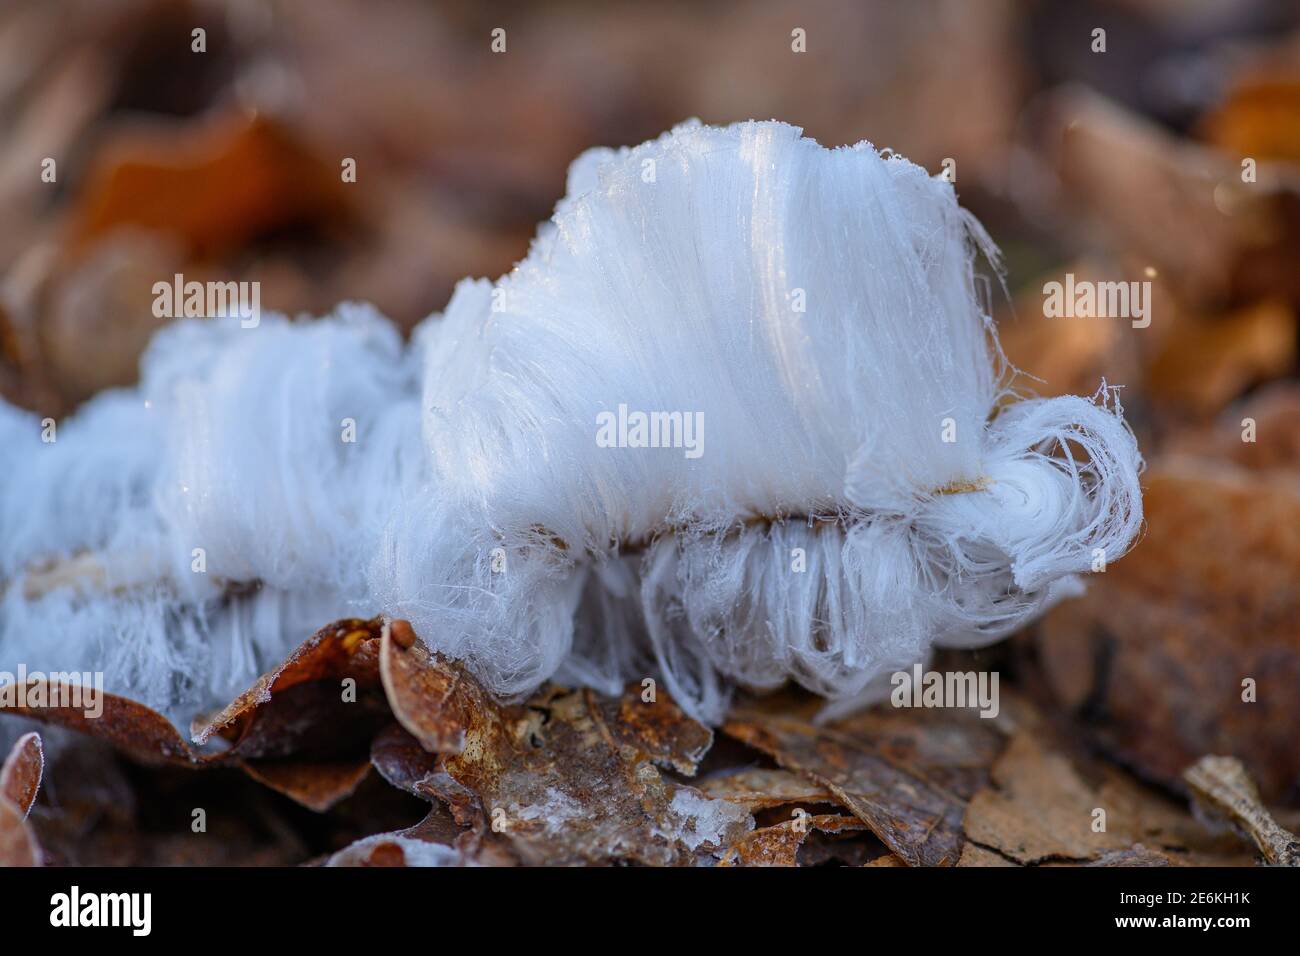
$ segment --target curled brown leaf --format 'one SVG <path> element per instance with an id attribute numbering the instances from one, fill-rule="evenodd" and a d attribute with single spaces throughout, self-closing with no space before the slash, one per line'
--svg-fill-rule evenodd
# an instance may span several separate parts
<path id="1" fill-rule="evenodd" d="M 26 816 L 29 812 L 39 790 L 44 768 L 44 755 L 40 735 L 31 731 L 17 740 L 0 768 L 0 799 L 7 799 Z"/>

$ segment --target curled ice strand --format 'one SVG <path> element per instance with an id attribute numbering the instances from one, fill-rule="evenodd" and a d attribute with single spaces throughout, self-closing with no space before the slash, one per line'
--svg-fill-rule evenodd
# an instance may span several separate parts
<path id="1" fill-rule="evenodd" d="M 572 165 L 566 194 L 522 261 L 498 281 L 462 280 L 443 314 L 430 316 L 407 342 L 369 307 L 348 304 L 320 321 L 185 321 L 160 332 L 143 359 L 139 386 L 95 397 L 44 444 L 35 416 L 0 405 L 0 577 L 10 582 L 0 605 L 0 659 L 51 669 L 105 670 L 109 686 L 177 714 L 224 701 L 323 622 L 346 613 L 406 616 L 432 649 L 464 661 L 493 693 L 514 698 L 553 678 L 608 690 L 656 674 L 693 715 L 719 720 L 732 686 L 773 687 L 792 679 L 835 701 L 859 700 L 888 673 L 924 658 L 933 645 L 988 642 L 1033 618 L 1102 555 L 1116 561 L 1141 528 L 1140 455 L 1117 402 L 1015 397 L 978 289 L 977 256 L 997 262 L 993 242 L 944 181 L 867 143 L 827 150 L 784 123 L 753 122 L 718 128 L 690 122 L 633 149 L 588 151 Z M 120 587 L 66 586 L 49 562 L 101 567 Z M 11 586 L 37 572 L 41 588 Z"/>

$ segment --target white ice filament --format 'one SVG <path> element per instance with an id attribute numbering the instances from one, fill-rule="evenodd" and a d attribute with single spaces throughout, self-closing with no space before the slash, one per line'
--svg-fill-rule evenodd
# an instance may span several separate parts
<path id="1" fill-rule="evenodd" d="M 612 690 L 625 680 L 658 674 L 692 713 L 717 720 L 733 682 L 768 688 L 790 678 L 832 698 L 852 698 L 882 674 L 922 659 L 934 643 L 988 642 L 1031 618 L 1073 575 L 1122 556 L 1141 526 L 1140 456 L 1115 397 L 1014 400 L 975 290 L 975 255 L 993 246 L 944 181 L 866 144 L 828 151 L 782 123 L 747 123 L 721 129 L 688 124 L 634 150 L 591 150 L 572 166 L 568 193 L 524 260 L 497 283 L 463 280 L 444 313 L 426 320 L 406 346 L 385 319 L 357 305 L 315 322 L 187 321 L 161 332 L 145 357 L 138 389 L 99 396 L 43 443 L 37 418 L 0 405 L 0 579 L 9 581 L 0 610 L 0 668 L 17 661 L 46 670 L 106 670 L 109 689 L 179 712 L 229 697 L 315 628 L 346 612 L 406 616 L 432 648 L 464 660 L 499 695 L 521 695 L 551 676 Z M 597 441 L 598 423 L 629 410 L 702 427 L 701 454 L 629 440 Z M 107 588 L 24 587 L 35 565 L 88 552 L 103 559 Z M 355 421 L 356 442 L 341 439 L 343 420 Z M 252 582 L 257 591 L 231 594 L 228 584 Z"/>

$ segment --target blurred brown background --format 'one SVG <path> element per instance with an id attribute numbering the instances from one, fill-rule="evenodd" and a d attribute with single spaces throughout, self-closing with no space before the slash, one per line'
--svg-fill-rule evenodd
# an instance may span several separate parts
<path id="1" fill-rule="evenodd" d="M 1009 296 L 994 295 L 1007 354 L 1048 393 L 1092 393 L 1102 378 L 1119 385 L 1147 457 L 1148 533 L 1131 558 L 999 653 L 1024 685 L 1065 712 L 1091 744 L 1153 782 L 1171 784 L 1195 757 L 1213 751 L 1241 755 L 1271 801 L 1300 803 L 1300 387 L 1296 383 L 1296 317 L 1300 277 L 1300 7 L 1275 0 L 1115 0 L 1111 2 L 627 3 L 484 4 L 346 0 L 183 2 L 179 0 L 8 0 L 0 15 L 0 394 L 49 415 L 66 414 L 99 389 L 133 381 L 138 355 L 154 329 L 151 284 L 171 276 L 261 280 L 263 308 L 320 314 L 344 299 L 371 300 L 406 329 L 444 304 L 457 278 L 506 272 L 563 191 L 566 165 L 587 146 L 635 144 L 692 115 L 710 123 L 774 117 L 800 126 L 826 146 L 867 139 L 937 171 L 952 158 L 961 200 L 979 214 L 1006 254 Z M 1044 319 L 1042 284 L 1067 273 L 1096 280 L 1153 282 L 1153 324 L 1141 330 L 1120 319 Z M 791 52 L 792 29 L 806 30 L 807 53 Z M 506 29 L 506 53 L 489 48 L 495 27 Z M 356 160 L 357 182 L 340 180 L 344 159 Z M 1106 52 L 1093 52 L 1093 29 L 1106 30 Z M 193 52 L 194 29 L 204 29 L 205 52 Z M 1255 441 L 1242 441 L 1245 419 L 1255 422 Z"/>

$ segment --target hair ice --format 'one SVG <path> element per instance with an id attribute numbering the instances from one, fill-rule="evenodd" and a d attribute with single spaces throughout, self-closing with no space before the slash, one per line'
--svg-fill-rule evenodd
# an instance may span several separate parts
<path id="1" fill-rule="evenodd" d="M 1140 455 L 1112 389 L 1086 398 L 1022 399 L 1009 392 L 991 321 L 978 302 L 974 259 L 993 245 L 944 181 L 867 143 L 828 151 L 786 124 L 750 122 L 720 129 L 689 123 L 635 149 L 588 151 L 571 167 L 568 193 L 516 269 L 496 282 L 463 280 L 442 315 L 429 317 L 405 347 L 391 324 L 363 305 L 312 323 L 267 317 L 254 329 L 226 320 L 180 322 L 159 334 L 144 357 L 139 388 L 98 396 L 43 443 L 36 418 L 0 405 L 0 575 L 10 581 L 0 612 L 0 662 L 108 672 L 108 688 L 178 712 L 232 695 L 315 628 L 344 612 L 408 617 L 431 648 L 461 659 L 498 695 L 525 694 L 550 676 L 606 689 L 655 673 L 693 714 L 718 720 L 734 682 L 768 688 L 791 678 L 831 698 L 854 700 L 883 675 L 924 658 L 932 645 L 987 642 L 1027 621 L 1101 555 L 1115 561 L 1141 525 Z M 36 562 L 89 552 L 103 567 L 97 589 L 49 579 Z M 635 412 L 665 431 L 699 422 L 702 453 L 692 456 L 626 426 Z M 614 415 L 621 440 L 597 440 Z"/>

